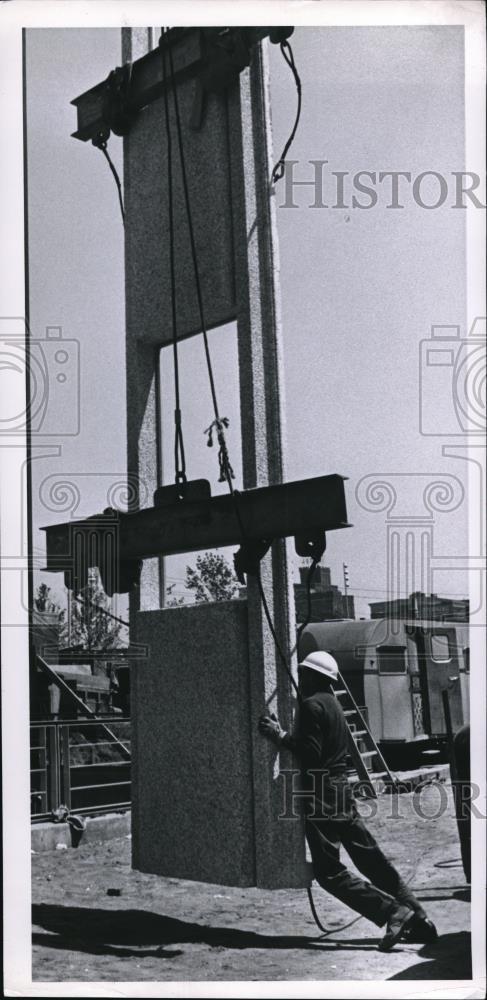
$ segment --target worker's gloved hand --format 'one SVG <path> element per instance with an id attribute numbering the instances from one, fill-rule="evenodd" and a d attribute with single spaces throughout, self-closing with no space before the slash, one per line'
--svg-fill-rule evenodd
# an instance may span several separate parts
<path id="1" fill-rule="evenodd" d="M 275 714 L 271 713 L 270 715 L 262 715 L 258 724 L 260 733 L 268 739 L 278 745 L 285 734 L 285 732 L 281 727 Z"/>

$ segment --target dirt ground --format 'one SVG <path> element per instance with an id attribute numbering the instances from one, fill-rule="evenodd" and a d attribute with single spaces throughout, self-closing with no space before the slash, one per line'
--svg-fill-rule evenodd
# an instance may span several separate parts
<path id="1" fill-rule="evenodd" d="M 411 980 L 470 979 L 470 898 L 461 867 L 437 868 L 434 863 L 458 859 L 460 851 L 449 787 L 432 785 L 418 793 L 381 797 L 374 803 L 364 802 L 359 808 L 380 843 L 418 893 L 441 935 L 433 946 L 398 944 L 389 955 L 377 951 L 379 929 L 362 917 L 347 929 L 340 929 L 354 914 L 315 885 L 314 896 L 321 919 L 332 932 L 323 938 L 311 917 L 305 890 L 268 891 L 230 888 L 141 874 L 130 868 L 130 837 L 33 855 L 33 981 L 178 981 L 201 982 L 231 980 Z M 370 809 L 376 805 L 377 814 L 369 819 Z"/>

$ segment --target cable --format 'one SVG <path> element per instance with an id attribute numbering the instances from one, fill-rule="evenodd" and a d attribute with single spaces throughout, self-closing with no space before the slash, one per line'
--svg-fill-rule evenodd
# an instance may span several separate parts
<path id="1" fill-rule="evenodd" d="M 297 638 L 296 648 L 299 648 L 302 633 L 310 622 L 312 614 L 311 588 L 313 579 L 319 562 L 319 558 L 313 558 L 307 574 L 306 583 L 307 605 L 307 613 L 304 622 L 299 626 Z"/>
<path id="2" fill-rule="evenodd" d="M 338 933 L 349 928 L 361 919 L 362 915 L 360 914 L 348 922 L 336 928 L 326 928 L 321 922 L 316 909 L 311 887 L 307 887 L 307 893 L 312 915 L 316 924 L 324 936 L 328 936 L 332 933 Z M 299 648 L 302 633 L 310 621 L 312 612 L 311 589 L 312 582 L 319 560 L 314 558 L 309 569 L 306 582 L 307 594 L 307 614 L 305 620 L 298 629 L 297 648 Z"/>
<path id="3" fill-rule="evenodd" d="M 458 867 L 462 867 L 462 858 L 456 858 L 454 859 L 448 859 L 437 862 L 433 866 L 440 869 L 446 869 Z"/>
<path id="4" fill-rule="evenodd" d="M 294 140 L 299 123 L 301 114 L 302 98 L 302 85 L 295 63 L 292 48 L 289 42 L 285 40 L 280 45 L 281 52 L 286 62 L 290 68 L 293 74 L 296 86 L 297 94 L 297 109 L 296 116 L 293 128 L 279 159 L 273 169 L 271 177 L 271 185 L 282 179 L 285 169 L 285 162 L 287 154 Z"/>
<path id="5" fill-rule="evenodd" d="M 311 911 L 316 924 L 322 932 L 324 936 L 341 932 L 348 929 L 363 918 L 363 914 L 359 914 L 350 921 L 336 928 L 326 928 L 321 922 L 318 916 L 312 893 L 312 889 L 308 888 L 307 890 Z M 415 877 L 417 873 L 419 865 L 419 859 L 410 875 L 404 882 L 408 887 Z M 409 891 L 420 891 L 411 887 Z M 428 853 L 433 848 L 429 848 L 426 853 Z M 421 859 L 424 858 L 424 854 Z"/>
<path id="6" fill-rule="evenodd" d="M 167 41 L 173 97 L 184 197 L 190 241 L 191 252 L 201 329 L 203 339 L 213 405 L 216 431 L 220 450 L 220 465 L 229 487 L 230 492 L 233 496 L 232 472 L 229 460 L 224 431 L 224 426 L 219 414 L 214 377 L 211 361 L 204 311 L 201 283 L 197 255 L 186 168 L 178 97 L 175 82 L 174 62 L 168 29 L 159 38 L 159 45 L 163 48 Z"/>
<path id="7" fill-rule="evenodd" d="M 92 140 L 93 145 L 97 148 L 100 149 L 106 159 L 116 183 L 120 208 L 123 223 L 125 226 L 125 214 L 121 182 L 116 168 L 107 150 L 107 141 L 100 136 Z"/>
<path id="8" fill-rule="evenodd" d="M 308 899 L 313 917 L 318 927 L 322 932 L 323 936 L 328 936 L 333 933 L 339 933 L 351 927 L 362 918 L 362 914 L 360 914 L 347 923 L 343 924 L 336 928 L 326 928 L 321 922 L 317 912 L 311 888 L 308 886 L 307 891 Z"/>
<path id="9" fill-rule="evenodd" d="M 265 615 L 276 649 L 286 672 L 295 690 L 298 702 L 301 703 L 302 699 L 298 686 L 288 664 L 288 660 L 282 649 L 269 609 L 265 593 L 263 588 L 259 566 L 256 576 L 259 592 Z M 290 655 L 290 659 L 297 645 L 297 643 Z"/>
<path id="10" fill-rule="evenodd" d="M 312 612 L 311 601 L 311 585 L 319 560 L 313 559 L 308 572 L 306 585 L 307 589 L 307 613 L 305 621 L 299 626 L 297 640 L 287 658 L 281 647 L 269 609 L 268 604 L 261 580 L 260 568 L 257 573 L 257 579 L 260 596 L 269 628 L 275 645 L 282 663 L 296 693 L 298 704 L 302 701 L 301 695 L 297 684 L 290 668 L 289 663 L 299 646 L 301 635 L 305 628 L 310 622 Z"/>
<path id="11" fill-rule="evenodd" d="M 167 148 L 168 170 L 168 209 L 169 231 L 170 276 L 171 298 L 173 351 L 175 394 L 175 409 L 174 413 L 175 427 L 174 455 L 175 459 L 175 484 L 186 483 L 186 469 L 181 417 L 178 352 L 176 293 L 175 265 L 174 254 L 174 221 L 173 188 L 172 141 L 167 90 L 168 86 L 165 49 L 161 45 L 161 52 L 163 75 L 163 86 Z"/>
<path id="12" fill-rule="evenodd" d="M 302 697 L 279 642 L 269 610 L 259 571 L 257 576 L 260 595 L 269 627 L 281 660 L 296 692 L 298 703 L 302 704 Z M 328 936 L 332 933 L 338 933 L 349 928 L 362 918 L 361 914 L 337 928 L 326 928 L 321 922 L 316 909 L 311 887 L 307 887 L 307 894 L 314 921 L 324 936 Z M 319 560 L 314 558 L 308 572 L 306 584 L 307 588 L 307 614 L 305 620 L 300 626 L 296 644 L 290 655 L 290 658 L 298 648 L 302 633 L 310 621 L 312 612 L 311 597 L 311 585 Z"/>
<path id="13" fill-rule="evenodd" d="M 261 579 L 259 569 L 257 577 L 260 595 L 264 610 L 271 633 L 282 663 L 296 692 L 298 703 L 302 704 L 302 696 L 290 669 L 285 655 L 280 645 L 269 610 Z M 313 918 L 316 924 L 324 936 L 328 936 L 332 933 L 338 933 L 350 927 L 363 917 L 359 915 L 349 922 L 337 928 L 327 928 L 322 924 L 318 915 L 314 901 L 311 887 L 307 887 L 307 894 Z M 308 602 L 306 619 L 299 628 L 296 645 L 290 655 L 291 657 L 299 646 L 301 635 L 310 620 L 312 611 L 311 604 L 311 584 L 319 560 L 313 560 L 309 569 L 307 579 L 307 602 Z"/>
<path id="14" fill-rule="evenodd" d="M 444 885 L 437 885 L 423 886 L 411 887 L 411 891 L 418 893 L 441 891 L 445 892 L 453 890 L 461 890 L 470 889 L 471 883 L 466 881 L 464 884 Z M 436 864 L 434 867 L 438 867 Z"/>

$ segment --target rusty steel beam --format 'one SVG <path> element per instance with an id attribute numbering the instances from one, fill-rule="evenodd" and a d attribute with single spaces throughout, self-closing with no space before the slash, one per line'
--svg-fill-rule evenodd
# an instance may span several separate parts
<path id="1" fill-rule="evenodd" d="M 139 111 L 161 95 L 164 89 L 163 68 L 160 50 L 156 48 L 134 62 L 132 66 L 130 85 L 130 106 L 133 111 Z M 77 129 L 72 136 L 83 141 L 87 141 L 96 137 L 107 125 L 104 108 L 106 81 L 104 80 L 71 101 L 77 112 Z M 183 32 L 175 32 L 172 48 L 175 77 L 180 79 L 183 75 L 194 73 L 200 64 L 203 55 L 201 33 L 197 28 Z"/>
<path id="2" fill-rule="evenodd" d="M 322 477 L 255 489 L 235 494 L 235 499 L 228 494 L 199 500 L 184 500 L 131 513 L 111 511 L 84 520 L 46 526 L 47 571 L 74 572 L 78 579 L 78 566 L 92 567 L 112 561 L 114 565 L 127 564 L 148 558 L 239 544 L 245 541 L 273 540 L 290 536 L 313 537 L 316 533 L 348 527 L 343 476 L 330 475 Z"/>
<path id="3" fill-rule="evenodd" d="M 188 76 L 195 76 L 202 71 L 204 77 L 202 81 L 204 89 L 221 89 L 231 84 L 245 64 L 245 49 L 268 36 L 276 44 L 292 33 L 293 28 L 268 27 L 232 28 L 174 28 L 169 32 L 174 68 L 174 77 L 178 80 Z M 158 46 L 132 63 L 129 90 L 129 104 L 131 112 L 137 113 L 164 93 L 163 64 Z M 82 141 L 89 141 L 110 130 L 110 122 L 107 118 L 105 101 L 107 81 L 104 80 L 71 101 L 77 112 L 77 129 L 71 136 Z M 227 56 L 225 52 L 225 32 L 243 36 Z M 221 53 L 224 65 L 212 75 L 212 68 L 215 58 Z"/>

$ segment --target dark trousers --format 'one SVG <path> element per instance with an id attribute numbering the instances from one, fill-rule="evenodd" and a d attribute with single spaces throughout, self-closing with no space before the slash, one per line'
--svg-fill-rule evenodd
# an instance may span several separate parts
<path id="1" fill-rule="evenodd" d="M 347 905 L 379 926 L 384 926 L 397 902 L 409 905 L 421 918 L 427 915 L 392 864 L 386 857 L 360 817 L 350 795 L 343 811 L 330 817 L 322 818 L 306 817 L 305 826 L 307 839 L 311 853 L 315 878 L 325 890 Z M 340 845 L 345 848 L 356 867 L 369 881 L 361 878 L 350 872 L 340 860 Z"/>

